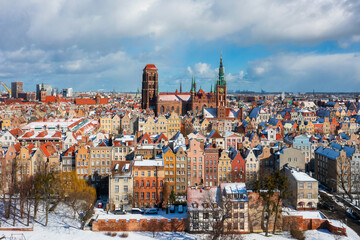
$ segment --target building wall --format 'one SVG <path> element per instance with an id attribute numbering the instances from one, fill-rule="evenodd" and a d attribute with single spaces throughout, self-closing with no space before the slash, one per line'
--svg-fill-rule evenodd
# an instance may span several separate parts
<path id="1" fill-rule="evenodd" d="M 217 148 L 206 148 L 205 151 L 205 156 L 204 154 L 205 162 L 204 181 L 204 185 L 207 186 L 217 186 L 219 185 L 218 176 L 218 167 L 219 153 L 219 149 Z"/>
<path id="2" fill-rule="evenodd" d="M 198 186 L 203 185 L 204 169 L 204 151 L 201 149 L 199 140 L 193 139 L 189 141 L 189 147 L 187 151 L 188 163 L 188 186 Z"/>
<path id="3" fill-rule="evenodd" d="M 131 174 L 125 173 L 123 174 L 125 175 L 119 174 L 120 175 L 115 174 L 109 178 L 109 194 L 110 208 L 113 209 L 120 209 L 131 210 L 132 206 L 133 190 L 133 180 Z"/>
<path id="4" fill-rule="evenodd" d="M 151 207 L 161 204 L 164 181 L 164 167 L 146 166 L 135 166 L 134 164 L 133 171 L 134 175 L 133 180 L 134 203 L 133 204 L 134 207 Z M 156 177 L 156 170 L 158 175 Z"/>
<path id="5" fill-rule="evenodd" d="M 187 157 L 185 149 L 181 148 L 176 152 L 176 163 L 175 167 L 176 177 L 175 185 L 176 193 L 182 195 L 186 195 L 187 183 Z"/>

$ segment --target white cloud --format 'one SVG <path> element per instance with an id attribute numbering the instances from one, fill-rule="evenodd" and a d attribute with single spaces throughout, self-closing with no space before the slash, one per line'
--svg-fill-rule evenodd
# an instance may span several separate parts
<path id="1" fill-rule="evenodd" d="M 218 68 L 212 69 L 210 64 L 206 63 L 198 62 L 200 63 L 196 63 L 193 67 L 188 66 L 187 69 L 188 73 L 191 75 L 195 76 L 196 78 L 207 79 L 215 79 L 218 71 Z"/>
<path id="2" fill-rule="evenodd" d="M 249 67 L 245 76 L 246 80 L 253 82 L 259 89 L 262 88 L 268 91 L 311 91 L 314 89 L 317 91 L 354 91 L 360 87 L 360 53 L 332 54 L 324 54 L 322 55 L 313 53 L 305 54 L 280 54 L 264 59 L 259 59 L 249 63 Z M 259 72 L 258 69 L 264 69 Z"/>
<path id="3" fill-rule="evenodd" d="M 0 17 L 6 24 L 0 26 L 2 28 L 15 32 L 16 37 L 22 37 L 38 44 L 50 44 L 66 42 L 86 42 L 90 38 L 100 40 L 104 38 L 127 38 L 149 36 L 159 39 L 167 38 L 175 34 L 185 35 L 195 38 L 211 40 L 228 36 L 240 43 L 266 43 L 290 41 L 295 42 L 317 42 L 327 40 L 339 40 L 353 37 L 360 34 L 360 20 L 357 15 L 360 10 L 359 1 L 343 0 L 315 1 L 311 0 L 293 1 L 273 0 L 275 1 L 261 0 L 250 1 L 240 0 L 227 0 L 221 1 L 211 0 L 205 1 L 185 0 L 181 1 L 153 0 L 146 1 L 136 0 L 131 1 L 59 0 L 48 1 L 44 0 L 23 1 L 18 2 L 10 1 L 3 3 L 0 12 Z M 7 34 L 2 36 L 3 40 L 10 41 L 14 34 Z M 15 28 L 16 25 L 18 30 L 9 30 Z"/>

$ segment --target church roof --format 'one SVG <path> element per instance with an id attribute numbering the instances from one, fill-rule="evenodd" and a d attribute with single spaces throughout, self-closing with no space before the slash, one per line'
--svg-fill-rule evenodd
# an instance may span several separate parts
<path id="1" fill-rule="evenodd" d="M 154 64 L 147 64 L 144 69 L 145 70 L 158 70 Z"/>

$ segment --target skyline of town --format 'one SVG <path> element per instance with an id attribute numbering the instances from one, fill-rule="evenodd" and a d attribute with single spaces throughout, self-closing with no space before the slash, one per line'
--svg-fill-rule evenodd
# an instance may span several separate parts
<path id="1" fill-rule="evenodd" d="M 84 1 L 73 3 L 66 1 L 39 1 L 33 4 L 22 0 L 20 5 L 9 1 L 3 3 L 0 17 L 3 21 L 0 28 L 4 34 L 0 37 L 0 80 L 8 84 L 13 81 L 23 81 L 27 91 L 31 91 L 30 84 L 48 83 L 58 88 L 73 87 L 75 91 L 84 91 L 100 89 L 129 92 L 141 87 L 141 69 L 147 64 L 154 64 L 159 68 L 160 90 L 166 92 L 177 87 L 181 80 L 184 87 L 190 86 L 192 76 L 196 77 L 205 89 L 210 89 L 210 84 L 215 80 L 217 68 L 217 59 L 222 51 L 227 74 L 226 78 L 230 87 L 235 90 L 290 92 L 335 91 L 353 91 L 360 88 L 359 60 L 360 44 L 360 29 L 357 16 L 360 6 L 352 1 L 330 1 L 313 3 L 305 1 L 284 3 L 283 1 L 257 1 L 253 2 L 241 1 L 231 1 L 219 2 L 211 0 L 202 2 L 187 0 L 180 4 L 163 1 L 103 3 Z M 251 14 L 255 10 L 258 14 Z"/>
<path id="2" fill-rule="evenodd" d="M 336 239 L 347 240 L 360 239 L 360 0 L 131 0 L 75 0 L 0 0 L 0 240 L 105 239 L 249 240 L 256 239 L 283 240 L 287 239 L 310 240 Z"/>

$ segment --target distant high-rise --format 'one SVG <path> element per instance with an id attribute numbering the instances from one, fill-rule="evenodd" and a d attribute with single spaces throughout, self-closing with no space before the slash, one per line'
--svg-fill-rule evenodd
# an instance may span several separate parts
<path id="1" fill-rule="evenodd" d="M 64 88 L 62 91 L 63 97 L 72 97 L 73 93 L 73 89 L 71 88 Z"/>
<path id="2" fill-rule="evenodd" d="M 52 96 L 52 86 L 49 84 L 45 84 L 41 83 L 43 84 L 37 84 L 36 87 L 36 96 L 37 100 L 40 100 L 41 96 L 41 90 L 45 90 L 46 91 L 46 95 L 50 96 L 51 94 Z"/>
<path id="3" fill-rule="evenodd" d="M 19 98 L 19 93 L 23 93 L 23 82 L 12 82 L 11 85 L 11 97 L 14 98 Z"/>

